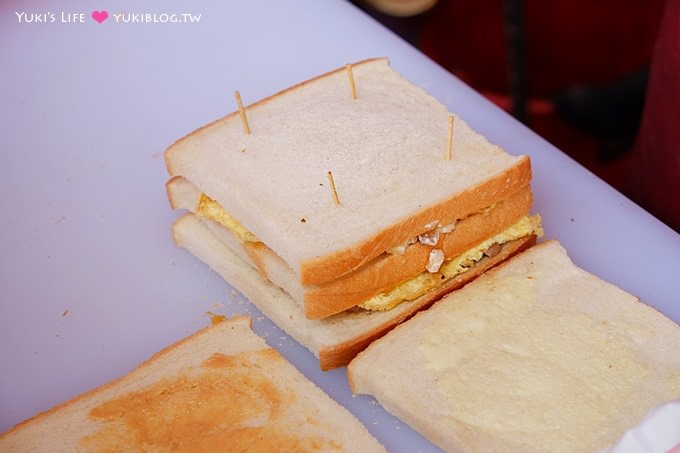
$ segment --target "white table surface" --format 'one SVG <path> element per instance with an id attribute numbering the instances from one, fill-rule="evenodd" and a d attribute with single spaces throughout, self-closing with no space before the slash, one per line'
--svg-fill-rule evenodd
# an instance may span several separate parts
<path id="1" fill-rule="evenodd" d="M 233 91 L 240 90 L 247 104 L 295 83 L 350 62 L 374 56 L 388 56 L 394 68 L 433 94 L 487 137 L 515 154 L 530 154 L 534 171 L 535 211 L 542 213 L 547 237 L 559 239 L 579 265 L 637 295 L 674 320 L 680 322 L 680 235 L 675 233 L 363 13 L 344 1 L 308 0 L 220 2 L 168 0 L 98 2 L 97 9 L 108 9 L 109 18 L 100 25 L 91 19 L 92 1 L 4 0 L 0 8 L 0 433 L 27 417 L 125 373 L 157 351 L 210 323 L 206 312 L 253 315 L 255 330 L 336 400 L 353 411 L 390 451 L 430 451 L 434 447 L 367 397 L 351 397 L 343 369 L 322 373 L 315 358 L 272 324 L 206 266 L 172 243 L 169 227 L 178 214 L 169 209 L 163 187 L 167 177 L 161 152 L 172 142 L 197 127 L 234 110 Z M 113 13 L 200 13 L 199 23 L 116 23 Z M 20 22 L 17 13 L 55 13 L 54 23 Z M 84 13 L 85 23 L 63 23 L 61 13 Z"/>

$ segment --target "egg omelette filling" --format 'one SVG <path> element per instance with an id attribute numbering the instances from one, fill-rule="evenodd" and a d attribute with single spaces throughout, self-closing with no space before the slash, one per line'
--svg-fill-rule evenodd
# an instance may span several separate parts
<path id="1" fill-rule="evenodd" d="M 480 243 L 461 254 L 443 263 L 435 273 L 425 270 L 416 276 L 402 282 L 390 290 L 379 293 L 357 306 L 370 311 L 385 311 L 393 308 L 405 301 L 412 301 L 461 274 L 468 271 L 470 267 L 484 258 L 487 251 L 496 244 L 500 245 L 532 234 L 542 237 L 541 219 L 539 215 L 526 215 L 502 232 Z M 243 242 L 261 242 L 253 233 L 249 231 L 216 202 L 206 195 L 201 193 L 195 213 L 203 217 L 216 222 L 231 231 Z"/>
<path id="2" fill-rule="evenodd" d="M 541 219 L 539 215 L 521 217 L 517 222 L 498 234 L 482 242 L 459 255 L 443 263 L 437 272 L 425 271 L 401 283 L 392 289 L 378 294 L 357 306 L 368 310 L 381 311 L 392 309 L 402 302 L 414 300 L 446 282 L 465 272 L 484 257 L 486 252 L 495 244 L 501 245 L 508 242 L 533 234 L 540 237 L 544 234 L 541 225 Z"/>

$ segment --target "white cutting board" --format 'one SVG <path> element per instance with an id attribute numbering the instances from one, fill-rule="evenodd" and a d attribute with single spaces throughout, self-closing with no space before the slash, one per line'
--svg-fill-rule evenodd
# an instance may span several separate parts
<path id="1" fill-rule="evenodd" d="M 368 398 L 350 396 L 343 369 L 320 373 L 316 359 L 272 324 L 208 268 L 172 243 L 169 226 L 178 215 L 169 209 L 163 188 L 167 177 L 161 152 L 172 142 L 192 130 L 235 109 L 232 91 L 239 90 L 247 104 L 288 86 L 350 62 L 376 56 L 388 56 L 396 69 L 434 95 L 494 142 L 516 154 L 527 153 L 533 158 L 535 210 L 543 215 L 547 238 L 559 238 L 579 265 L 643 298 L 675 321 L 680 322 L 680 237 L 345 1 L 310 1 L 186 2 L 178 0 L 105 2 L 36 0 L 31 3 L 13 0 L 0 3 L 0 432 L 36 413 L 127 372 L 157 351 L 210 323 L 207 311 L 222 314 L 252 314 L 255 329 L 322 388 L 356 414 L 391 451 L 431 451 L 431 445 Z M 201 14 L 195 23 L 115 23 L 114 14 L 144 14 Z M 54 14 L 54 21 L 28 23 L 20 13 Z M 100 25 L 90 17 L 94 9 L 110 14 Z M 61 13 L 74 20 L 84 18 L 85 23 L 63 21 Z"/>

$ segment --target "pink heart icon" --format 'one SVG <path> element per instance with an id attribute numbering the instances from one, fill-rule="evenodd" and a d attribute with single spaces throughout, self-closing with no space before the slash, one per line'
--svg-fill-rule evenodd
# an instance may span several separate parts
<path id="1" fill-rule="evenodd" d="M 92 14 L 92 18 L 100 24 L 108 18 L 108 12 L 104 10 L 105 11 L 93 11 Z"/>

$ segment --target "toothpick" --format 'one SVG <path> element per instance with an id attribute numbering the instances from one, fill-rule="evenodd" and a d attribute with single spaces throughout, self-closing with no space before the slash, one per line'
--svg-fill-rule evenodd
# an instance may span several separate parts
<path id="1" fill-rule="evenodd" d="M 339 205 L 340 203 L 336 189 L 332 173 L 333 172 L 329 171 L 328 170 L 327 175 L 330 185 L 332 196 L 333 202 L 335 205 Z"/>
<path id="2" fill-rule="evenodd" d="M 453 115 L 449 115 L 448 120 L 448 131 L 446 151 L 446 160 L 451 160 L 452 145 L 453 139 L 453 135 L 454 117 Z"/>
<path id="3" fill-rule="evenodd" d="M 240 116 L 244 131 L 245 135 L 250 135 L 251 131 L 249 126 L 239 91 L 235 91 L 234 95 L 238 106 Z"/>
<path id="4" fill-rule="evenodd" d="M 352 65 L 350 64 L 346 64 L 345 66 L 350 86 L 352 99 L 357 99 L 356 88 L 354 79 L 353 74 Z"/>

